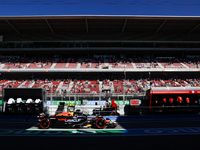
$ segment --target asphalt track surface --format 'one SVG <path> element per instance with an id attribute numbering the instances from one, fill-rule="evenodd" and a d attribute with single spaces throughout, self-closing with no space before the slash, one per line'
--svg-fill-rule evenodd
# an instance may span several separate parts
<path id="1" fill-rule="evenodd" d="M 44 150 L 53 149 L 95 149 L 102 149 L 100 150 L 109 149 L 116 150 L 120 149 L 122 150 L 137 149 L 144 150 L 142 149 L 163 150 L 177 150 L 181 149 L 194 150 L 199 150 L 200 144 L 199 145 L 200 135 L 200 119 L 190 118 L 185 118 L 173 119 L 167 118 L 169 119 L 164 119 L 154 120 L 156 119 L 142 120 L 139 119 L 135 120 L 123 120 L 118 122 L 119 124 L 116 129 L 123 130 L 131 130 L 133 134 L 128 135 L 120 134 L 116 136 L 109 135 L 93 136 L 89 135 L 79 136 L 55 136 L 49 135 L 45 136 L 31 135 L 24 135 L 22 136 L 18 134 L 16 136 L 2 135 L 0 137 L 0 144 L 2 149 L 24 149 L 28 150 L 33 149 L 35 150 L 40 149 L 46 149 Z M 22 130 L 37 129 L 38 123 L 34 121 L 15 122 L 9 121 L 0 121 L 0 129 L 7 130 Z M 142 135 L 140 131 L 144 131 L 149 131 Z M 166 131 L 161 133 L 160 131 Z M 183 132 L 177 132 L 181 130 Z M 184 134 L 177 134 L 182 133 Z"/>

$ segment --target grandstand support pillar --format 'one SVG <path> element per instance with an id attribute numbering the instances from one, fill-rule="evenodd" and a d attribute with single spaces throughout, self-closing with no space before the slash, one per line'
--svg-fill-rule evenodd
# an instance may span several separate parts
<path id="1" fill-rule="evenodd" d="M 125 104 L 125 84 L 123 84 L 123 104 Z"/>
<path id="2" fill-rule="evenodd" d="M 77 94 L 77 101 L 79 101 L 79 94 Z"/>
<path id="3" fill-rule="evenodd" d="M 99 85 L 99 106 L 101 102 L 101 89 Z"/>
<path id="4" fill-rule="evenodd" d="M 51 98 L 50 96 L 51 106 L 52 104 L 52 96 L 53 84 L 50 85 L 51 89 Z M 50 84 L 45 84 L 41 86 L 44 87 L 46 85 L 50 86 L 48 85 Z"/>
<path id="5" fill-rule="evenodd" d="M 74 102 L 76 106 L 76 93 L 77 85 L 75 85 L 75 93 Z"/>
<path id="6" fill-rule="evenodd" d="M 51 105 L 52 103 L 52 95 L 53 85 L 51 85 Z"/>
<path id="7" fill-rule="evenodd" d="M 149 80 L 151 80 L 151 72 L 149 72 Z"/>
<path id="8" fill-rule="evenodd" d="M 126 81 L 126 64 L 124 67 L 124 75 Z"/>

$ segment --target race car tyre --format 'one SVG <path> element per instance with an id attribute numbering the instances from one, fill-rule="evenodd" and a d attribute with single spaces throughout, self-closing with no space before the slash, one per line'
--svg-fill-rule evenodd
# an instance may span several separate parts
<path id="1" fill-rule="evenodd" d="M 105 120 L 102 118 L 98 118 L 98 120 L 96 122 L 96 127 L 100 129 L 101 129 L 105 128 L 106 124 L 106 120 Z"/>
<path id="2" fill-rule="evenodd" d="M 50 121 L 48 119 L 44 118 L 40 121 L 40 128 L 44 129 L 48 129 L 50 126 Z"/>

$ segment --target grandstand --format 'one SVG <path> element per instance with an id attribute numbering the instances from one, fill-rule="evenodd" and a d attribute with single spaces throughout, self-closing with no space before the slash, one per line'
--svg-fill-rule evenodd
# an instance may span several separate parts
<path id="1" fill-rule="evenodd" d="M 48 100 L 81 100 L 85 99 L 92 100 L 104 100 L 109 97 L 119 100 L 128 100 L 138 97 L 142 99 L 145 95 L 145 91 L 151 87 L 195 87 L 200 86 L 200 54 L 200 39 L 199 35 L 200 29 L 198 17 L 180 17 L 138 16 L 37 16 L 25 17 L 0 17 L 0 34 L 3 38 L 0 42 L 0 70 L 1 74 L 0 89 L 10 87 L 25 88 L 46 88 L 48 95 Z"/>

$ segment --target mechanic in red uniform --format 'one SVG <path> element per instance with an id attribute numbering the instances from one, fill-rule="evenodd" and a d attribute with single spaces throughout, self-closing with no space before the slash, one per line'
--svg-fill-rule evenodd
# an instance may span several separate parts
<path id="1" fill-rule="evenodd" d="M 187 96 L 186 101 L 186 105 L 189 106 L 190 100 Z"/>
<path id="2" fill-rule="evenodd" d="M 173 98 L 169 98 L 169 103 L 171 103 L 172 104 L 174 100 Z"/>
<path id="3" fill-rule="evenodd" d="M 163 98 L 162 102 L 161 103 L 161 108 L 159 109 L 163 109 L 163 108 L 166 104 L 166 98 Z"/>
<path id="4" fill-rule="evenodd" d="M 178 96 L 177 99 L 178 104 L 181 104 L 183 101 L 182 97 L 180 96 Z"/>
<path id="5" fill-rule="evenodd" d="M 174 99 L 173 98 L 169 98 L 169 102 L 170 106 L 174 107 Z"/>
<path id="6" fill-rule="evenodd" d="M 190 103 L 190 100 L 187 96 L 186 101 L 186 103 Z"/>
<path id="7" fill-rule="evenodd" d="M 178 96 L 177 99 L 177 104 L 178 106 L 182 105 L 183 100 L 181 96 Z M 178 110 L 181 108 L 177 107 L 177 111 Z"/>
<path id="8" fill-rule="evenodd" d="M 175 111 L 174 104 L 174 98 L 169 98 L 169 101 L 168 106 L 171 106 L 167 108 L 168 112 L 169 113 L 173 113 Z"/>
<path id="9" fill-rule="evenodd" d="M 159 104 L 158 100 L 156 100 L 154 101 L 155 109 L 159 110 L 160 108 L 159 109 Z"/>
<path id="10" fill-rule="evenodd" d="M 163 98 L 162 104 L 163 108 L 166 103 L 166 98 Z"/>

